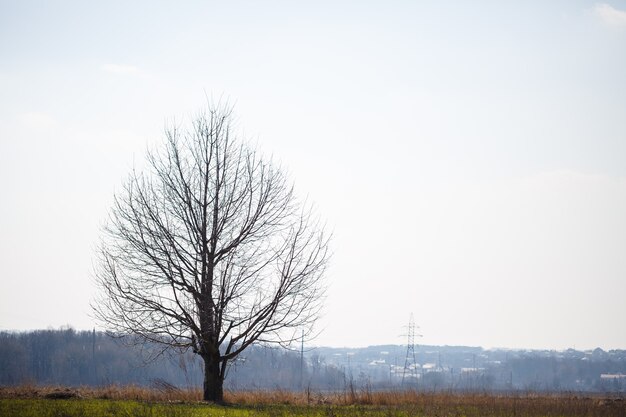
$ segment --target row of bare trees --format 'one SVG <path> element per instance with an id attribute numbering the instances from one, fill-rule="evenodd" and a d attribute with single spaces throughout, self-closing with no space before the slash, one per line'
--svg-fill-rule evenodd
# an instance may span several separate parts
<path id="1" fill-rule="evenodd" d="M 88 386 L 124 385 L 155 386 L 159 381 L 180 388 L 196 388 L 202 385 L 203 379 L 202 359 L 190 351 L 183 354 L 164 355 L 147 362 L 146 352 L 153 348 L 149 344 L 141 346 L 129 346 L 100 332 L 75 330 L 71 329 L 41 330 L 20 333 L 0 332 L 0 386 L 39 385 Z M 321 366 L 308 355 L 302 363 L 299 353 L 290 350 L 260 346 L 251 346 L 230 365 L 224 387 L 233 390 L 268 389 L 299 390 L 305 385 L 324 390 L 341 389 L 345 378 L 340 368 L 332 365 Z"/>

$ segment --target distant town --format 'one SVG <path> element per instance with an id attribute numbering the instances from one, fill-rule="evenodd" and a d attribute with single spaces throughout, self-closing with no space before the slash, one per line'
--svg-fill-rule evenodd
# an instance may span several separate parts
<path id="1" fill-rule="evenodd" d="M 534 391 L 597 391 L 602 392 L 626 390 L 626 350 L 605 351 L 601 349 L 582 351 L 570 349 L 564 351 L 536 350 L 484 349 L 478 347 L 452 346 L 415 346 L 415 363 L 411 354 L 407 355 L 407 346 L 389 345 L 354 349 L 341 349 L 319 348 L 309 358 L 309 363 L 314 364 L 317 357 L 322 358 L 327 363 L 340 369 L 359 385 L 368 384 L 372 387 L 383 389 L 401 387 L 435 390 L 503 391 L 513 390 Z"/>

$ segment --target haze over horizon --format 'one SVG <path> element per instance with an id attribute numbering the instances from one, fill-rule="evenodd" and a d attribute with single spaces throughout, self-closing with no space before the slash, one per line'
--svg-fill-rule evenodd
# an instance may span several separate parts
<path id="1" fill-rule="evenodd" d="M 254 143 L 288 170 L 300 196 L 309 198 L 334 232 L 325 314 L 319 322 L 320 335 L 312 345 L 353 347 L 405 343 L 403 336 L 411 312 L 420 328 L 419 344 L 548 349 L 626 349 L 626 76 L 626 1 L 482 2 L 317 2 L 313 4 L 192 1 L 183 5 L 160 2 L 0 2 L 0 330 L 44 329 L 68 324 L 80 330 L 95 327 L 88 307 L 95 290 L 91 276 L 94 251 L 115 192 L 134 165 L 140 168 L 146 148 L 162 142 L 164 125 L 185 125 L 211 98 L 234 104 L 240 136 Z"/>

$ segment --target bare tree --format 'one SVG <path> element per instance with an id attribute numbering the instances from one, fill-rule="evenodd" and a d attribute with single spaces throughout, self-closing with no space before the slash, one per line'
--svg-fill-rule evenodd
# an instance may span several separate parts
<path id="1" fill-rule="evenodd" d="M 95 273 L 100 292 L 93 306 L 96 317 L 112 332 L 162 344 L 168 348 L 191 349 L 204 360 L 204 400 L 222 402 L 224 380 L 228 363 L 253 343 L 289 343 L 299 338 L 301 329 L 309 332 L 320 310 L 324 289 L 322 277 L 329 257 L 328 237 L 310 205 L 297 199 L 289 181 L 281 170 L 260 156 L 259 152 L 234 138 L 231 126 L 232 114 L 230 109 L 212 106 L 194 120 L 190 130 L 167 128 L 165 145 L 156 151 L 148 152 L 146 172 L 131 172 L 121 192 L 117 193 L 104 234 Z"/>

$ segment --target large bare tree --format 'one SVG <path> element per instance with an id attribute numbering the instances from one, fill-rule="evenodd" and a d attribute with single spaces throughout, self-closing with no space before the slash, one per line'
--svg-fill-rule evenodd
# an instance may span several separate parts
<path id="1" fill-rule="evenodd" d="M 270 161 L 264 160 L 255 149 L 236 139 L 233 135 L 231 109 L 209 106 L 208 110 L 193 120 L 189 129 L 170 128 L 166 130 L 166 141 L 162 147 L 148 153 L 146 171 L 133 171 L 115 199 L 103 236 L 95 274 L 100 292 L 94 304 L 95 315 L 110 331 L 184 350 L 191 349 L 204 360 L 204 400 L 223 402 L 223 383 L 229 362 L 253 343 L 288 343 L 300 337 L 302 329 L 308 333 L 320 310 L 324 289 L 322 277 L 329 257 L 328 238 L 309 204 L 298 199 L 283 171 Z"/>

